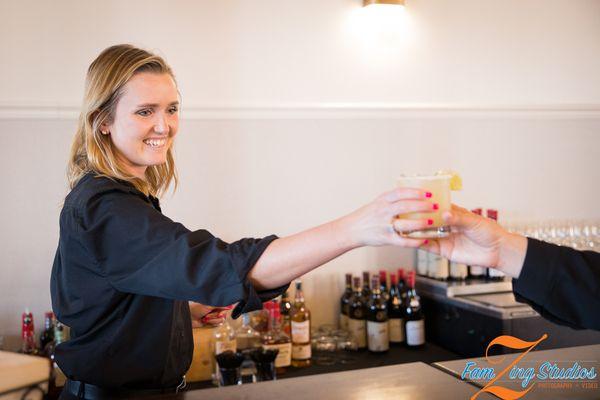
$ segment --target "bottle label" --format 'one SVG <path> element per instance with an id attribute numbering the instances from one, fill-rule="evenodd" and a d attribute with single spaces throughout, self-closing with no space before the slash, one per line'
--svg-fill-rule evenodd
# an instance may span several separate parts
<path id="1" fill-rule="evenodd" d="M 468 274 L 468 270 L 466 265 L 461 263 L 457 263 L 451 262 L 450 265 L 450 276 L 453 278 L 463 279 L 467 277 Z"/>
<path id="2" fill-rule="evenodd" d="M 381 322 L 367 321 L 368 343 L 368 348 L 370 351 L 377 352 L 385 351 L 389 350 L 389 330 L 387 321 Z"/>
<path id="3" fill-rule="evenodd" d="M 311 346 L 310 344 L 306 344 L 300 345 L 295 343 L 292 347 L 292 359 L 297 360 L 306 360 L 311 358 Z"/>
<path id="4" fill-rule="evenodd" d="M 389 321 L 390 341 L 394 343 L 400 343 L 404 342 L 405 338 L 404 332 L 403 319 L 397 318 L 390 318 Z"/>
<path id="5" fill-rule="evenodd" d="M 340 329 L 344 330 L 348 330 L 348 316 L 344 314 L 340 314 Z"/>
<path id="6" fill-rule="evenodd" d="M 470 270 L 472 275 L 477 276 L 481 276 L 485 274 L 485 271 L 483 267 L 474 266 L 470 266 Z"/>
<path id="7" fill-rule="evenodd" d="M 361 320 L 349 318 L 348 323 L 348 329 L 357 341 L 358 348 L 362 348 L 366 347 L 366 321 L 361 319 Z"/>
<path id="8" fill-rule="evenodd" d="M 407 345 L 412 346 L 416 346 L 421 345 L 425 343 L 425 333 L 424 320 L 419 320 L 415 321 L 406 321 L 406 337 Z"/>
<path id="9" fill-rule="evenodd" d="M 504 277 L 505 275 L 504 273 L 498 270 L 491 268 L 490 267 L 488 271 L 491 278 L 492 277 Z"/>
<path id="10" fill-rule="evenodd" d="M 268 349 L 278 349 L 279 352 L 275 360 L 275 367 L 279 368 L 280 367 L 289 367 L 291 364 L 291 343 L 285 343 L 281 344 L 272 344 L 268 345 L 263 343 L 263 348 Z"/>
<path id="11" fill-rule="evenodd" d="M 422 275 L 427 275 L 428 269 L 428 254 L 426 251 L 422 250 L 417 250 L 417 274 Z"/>
<path id="12" fill-rule="evenodd" d="M 310 321 L 307 321 L 301 322 L 297 322 L 293 321 L 291 322 L 292 336 L 292 343 L 310 343 Z"/>
<path id="13" fill-rule="evenodd" d="M 215 343 L 215 355 L 217 355 L 229 350 L 236 352 L 236 341 L 234 340 L 229 340 L 227 341 L 219 341 Z"/>
<path id="14" fill-rule="evenodd" d="M 431 254 L 432 259 L 430 265 L 432 269 L 431 275 L 437 279 L 447 279 L 449 275 L 449 267 L 448 260 L 438 255 Z"/>

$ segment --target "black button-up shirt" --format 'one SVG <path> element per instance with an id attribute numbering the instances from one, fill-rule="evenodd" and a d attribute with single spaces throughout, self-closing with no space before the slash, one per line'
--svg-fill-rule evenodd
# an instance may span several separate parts
<path id="1" fill-rule="evenodd" d="M 233 316 L 261 308 L 262 302 L 280 294 L 287 286 L 258 293 L 247 278 L 247 274 L 270 243 L 277 238 L 273 235 L 262 239 L 244 239 L 228 244 L 204 230 L 191 231 L 161 214 L 158 199 L 146 196 L 128 182 L 95 176 L 92 172 L 83 177 L 67 196 L 60 217 L 60 237 L 51 276 L 51 293 L 53 309 L 59 320 L 71 328 L 71 339 L 56 347 L 55 360 L 68 378 L 109 388 L 143 389 L 176 386 L 191 364 L 193 346 L 189 300 L 213 306 L 225 306 L 237 303 Z"/>

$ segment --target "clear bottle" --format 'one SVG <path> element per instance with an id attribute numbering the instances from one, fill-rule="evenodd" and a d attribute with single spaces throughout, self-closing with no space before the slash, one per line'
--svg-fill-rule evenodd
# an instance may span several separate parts
<path id="1" fill-rule="evenodd" d="M 279 351 L 275 361 L 275 365 L 277 374 L 285 373 L 286 370 L 291 364 L 292 345 L 290 337 L 282 331 L 280 321 L 280 309 L 274 301 L 264 302 L 265 309 L 269 312 L 269 328 L 266 332 L 262 334 L 261 340 L 262 344 L 265 349 L 278 349 Z"/>
<path id="2" fill-rule="evenodd" d="M 505 277 L 505 274 L 501 271 L 493 268 L 489 268 L 487 269 L 488 277 L 490 280 L 499 281 L 503 281 Z M 498 220 L 498 211 L 494 209 L 488 209 L 486 212 L 487 217 L 497 222 Z"/>
<path id="3" fill-rule="evenodd" d="M 396 281 L 396 274 L 391 274 L 390 277 L 391 282 L 390 289 L 390 297 L 388 301 L 389 334 L 391 344 L 394 345 L 400 344 L 405 342 L 404 322 L 404 303 L 401 296 L 399 286 Z"/>
<path id="4" fill-rule="evenodd" d="M 213 341 L 214 349 L 213 353 L 215 356 L 229 350 L 236 353 L 237 347 L 235 332 L 229 323 L 227 318 L 225 318 L 224 322 L 220 324 L 215 328 L 213 332 Z"/>
<path id="5" fill-rule="evenodd" d="M 352 286 L 352 274 L 346 272 L 345 277 L 345 286 L 346 284 L 345 290 L 341 298 L 340 303 L 340 329 L 347 330 L 348 326 L 349 303 L 353 293 Z"/>
<path id="6" fill-rule="evenodd" d="M 241 351 L 250 350 L 261 346 L 261 334 L 251 327 L 251 317 L 249 313 L 247 313 L 242 315 L 242 324 L 235 331 L 236 344 L 237 350 Z"/>
<path id="7" fill-rule="evenodd" d="M 296 288 L 291 321 L 292 343 L 292 366 L 297 367 L 306 367 L 311 365 L 311 339 L 310 335 L 311 315 L 310 311 L 306 305 L 302 289 L 302 284 L 300 280 L 295 281 Z"/>
<path id="8" fill-rule="evenodd" d="M 405 327 L 406 335 L 406 345 L 409 347 L 419 347 L 425 345 L 425 331 L 424 314 L 421 306 L 420 299 L 415 290 L 415 275 L 414 271 L 409 271 L 409 290 L 405 309 L 406 321 Z"/>
<path id="9" fill-rule="evenodd" d="M 357 346 L 360 350 L 366 348 L 366 304 L 364 301 L 359 277 L 353 277 L 353 295 L 350 301 L 349 310 L 349 330 L 352 335 L 357 341 Z"/>
<path id="10" fill-rule="evenodd" d="M 476 266 L 470 266 L 469 264 L 468 269 L 468 274 L 469 278 L 474 279 L 485 279 L 487 275 L 487 268 Z M 477 208 L 470 211 L 475 214 L 482 216 L 482 210 L 481 208 Z"/>
<path id="11" fill-rule="evenodd" d="M 388 316 L 387 303 L 381 291 L 380 285 L 380 280 L 377 276 L 373 276 L 371 284 L 371 296 L 367 305 L 367 333 L 368 351 L 376 353 L 385 352 L 389 350 L 389 335 Z"/>

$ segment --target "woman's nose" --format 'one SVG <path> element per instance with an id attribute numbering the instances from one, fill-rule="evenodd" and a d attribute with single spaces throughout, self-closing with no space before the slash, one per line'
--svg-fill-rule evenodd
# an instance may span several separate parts
<path id="1" fill-rule="evenodd" d="M 169 127 L 166 119 L 165 116 L 158 114 L 155 123 L 154 127 L 154 131 L 157 133 L 162 134 L 168 133 Z"/>

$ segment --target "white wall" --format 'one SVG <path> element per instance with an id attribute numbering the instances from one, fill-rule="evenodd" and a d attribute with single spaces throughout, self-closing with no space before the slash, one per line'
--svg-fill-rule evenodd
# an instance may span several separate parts
<path id="1" fill-rule="evenodd" d="M 109 1 L 93 6 L 78 1 L 36 2 L 0 2 L 0 47 L 2 58 L 0 65 L 0 169 L 4 189 L 0 198 L 0 294 L 0 335 L 18 335 L 22 308 L 32 307 L 39 329 L 44 309 L 49 309 L 49 274 L 58 236 L 58 213 L 66 191 L 65 164 L 87 66 L 100 50 L 113 43 L 130 42 L 161 51 L 176 70 L 184 100 L 183 123 L 176 150 L 182 185 L 174 197 L 164 198 L 164 213 L 192 228 L 207 228 L 227 240 L 273 233 L 286 235 L 347 213 L 393 185 L 395 177 L 404 170 L 432 171 L 449 166 L 462 172 L 466 189 L 455 197 L 460 204 L 500 208 L 502 217 L 557 218 L 598 218 L 600 135 L 600 2 L 593 0 L 409 1 L 403 21 L 374 39 L 358 31 L 355 13 L 360 2 L 348 0 L 310 1 L 242 0 L 153 2 Z M 316 323 L 333 322 L 343 272 L 412 264 L 412 252 L 395 249 L 359 249 L 306 276 L 306 290 Z"/>

